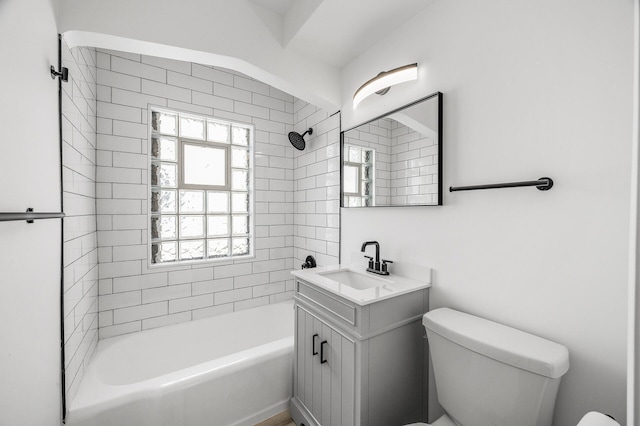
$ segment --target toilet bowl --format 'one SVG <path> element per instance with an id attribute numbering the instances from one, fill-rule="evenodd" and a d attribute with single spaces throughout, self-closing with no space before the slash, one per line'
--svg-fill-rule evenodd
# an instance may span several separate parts
<path id="1" fill-rule="evenodd" d="M 406 426 L 458 426 L 445 414 L 444 414 L 433 423 L 429 424 L 425 423 L 414 423 Z"/>
<path id="2" fill-rule="evenodd" d="M 448 308 L 440 308 L 429 312 L 423 316 L 423 324 L 426 328 L 439 402 L 446 413 L 430 426 L 551 426 L 556 397 L 561 378 L 569 368 L 568 350 L 564 346 L 513 328 Z M 413 426 L 429 426 L 423 423 L 414 423 Z"/>
<path id="3" fill-rule="evenodd" d="M 610 417 L 601 413 L 595 412 L 589 412 L 581 419 L 577 426 L 621 426 L 620 424 Z M 406 426 L 458 426 L 445 414 L 433 423 L 429 424 L 425 423 L 414 423 Z"/>
<path id="4" fill-rule="evenodd" d="M 592 411 L 586 414 L 580 421 L 577 426 L 620 426 L 620 424 L 610 417 L 601 413 Z"/>

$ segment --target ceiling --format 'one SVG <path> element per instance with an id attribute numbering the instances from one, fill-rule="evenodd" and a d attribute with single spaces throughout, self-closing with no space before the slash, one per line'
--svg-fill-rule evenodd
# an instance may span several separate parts
<path id="1" fill-rule="evenodd" d="M 410 19 L 429 5 L 434 0 L 248 0 L 254 11 L 278 42 L 286 49 L 309 55 L 330 65 L 341 68 L 359 56 L 375 43 Z"/>

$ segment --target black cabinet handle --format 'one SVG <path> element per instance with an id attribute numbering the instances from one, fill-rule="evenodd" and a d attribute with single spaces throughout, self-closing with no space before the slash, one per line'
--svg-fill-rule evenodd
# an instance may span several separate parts
<path id="1" fill-rule="evenodd" d="M 318 354 L 317 350 L 316 349 L 316 337 L 320 336 L 317 333 L 312 336 L 312 355 L 314 356 Z"/>
<path id="2" fill-rule="evenodd" d="M 328 342 L 325 340 L 321 342 L 321 345 L 320 350 L 321 348 L 320 360 L 321 364 L 327 363 L 327 359 L 325 359 L 325 346 Z"/>

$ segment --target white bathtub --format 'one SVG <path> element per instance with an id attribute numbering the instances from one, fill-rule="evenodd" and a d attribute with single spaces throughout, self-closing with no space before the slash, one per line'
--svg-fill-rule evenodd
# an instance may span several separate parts
<path id="1" fill-rule="evenodd" d="M 74 426 L 199 426 L 252 425 L 288 408 L 292 389 L 292 368 L 294 316 L 292 301 L 274 304 L 100 341 L 75 397 L 70 403 L 67 424 Z"/>

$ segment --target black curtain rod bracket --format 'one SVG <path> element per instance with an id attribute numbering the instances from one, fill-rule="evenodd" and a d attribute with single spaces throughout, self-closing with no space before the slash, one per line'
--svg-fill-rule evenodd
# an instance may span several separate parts
<path id="1" fill-rule="evenodd" d="M 61 212 L 47 212 L 37 213 L 33 211 L 33 208 L 28 208 L 26 212 L 0 212 L 0 222 L 9 221 L 15 221 L 24 220 L 28 223 L 32 223 L 36 220 L 43 219 L 64 218 L 65 214 Z"/>
<path id="2" fill-rule="evenodd" d="M 68 82 L 68 76 L 69 72 L 67 67 L 60 67 L 60 71 L 56 71 L 55 67 L 52 65 L 51 67 L 50 65 L 50 70 L 51 78 L 54 79 L 58 77 L 64 82 Z"/>
<path id="3" fill-rule="evenodd" d="M 504 188 L 519 187 L 535 186 L 538 190 L 545 191 L 550 190 L 553 186 L 553 180 L 548 177 L 542 177 L 537 180 L 533 181 L 510 182 L 506 183 L 491 184 L 468 186 L 454 187 L 450 187 L 449 190 L 451 192 L 461 191 Z"/>

